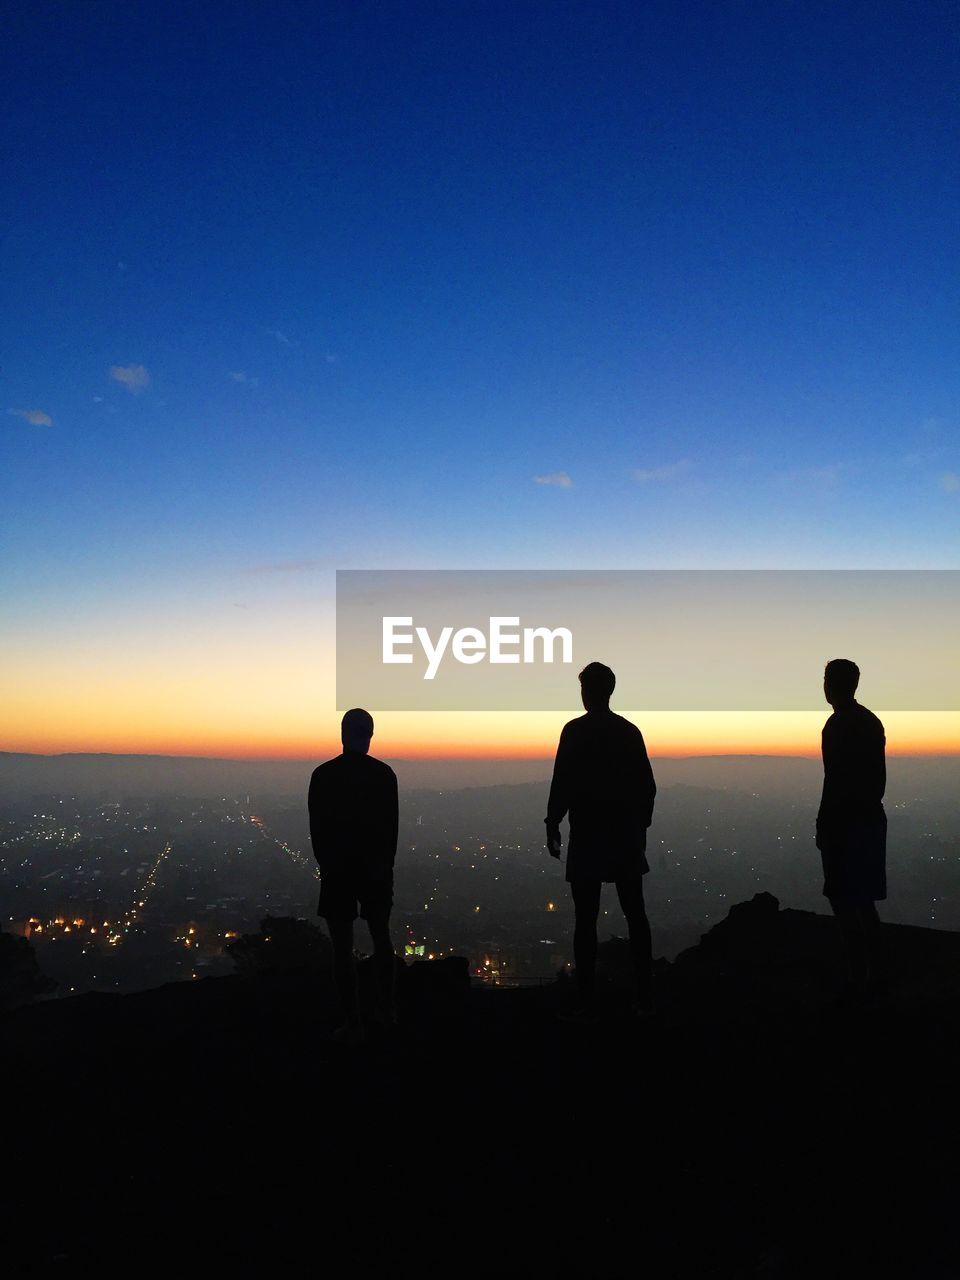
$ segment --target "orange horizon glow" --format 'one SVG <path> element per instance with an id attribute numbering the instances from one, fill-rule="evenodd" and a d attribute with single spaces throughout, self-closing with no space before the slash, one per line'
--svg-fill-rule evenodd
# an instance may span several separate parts
<path id="1" fill-rule="evenodd" d="M 282 628 L 268 611 L 245 618 L 240 629 L 227 609 L 198 615 L 185 608 L 172 610 L 158 629 L 154 601 L 126 614 L 74 624 L 68 644 L 55 628 L 38 637 L 22 636 L 6 655 L 0 672 L 0 750 L 35 754 L 100 753 L 240 760 L 320 760 L 340 752 L 339 713 L 335 707 L 336 667 L 330 616 L 295 612 L 285 614 Z M 380 712 L 372 706 L 376 727 L 372 753 L 393 760 L 552 760 L 563 723 L 582 713 L 575 684 L 567 711 Z M 614 696 L 614 708 L 640 725 L 652 758 L 739 755 L 819 756 L 821 728 L 830 711 L 826 703 L 807 712 L 649 712 L 620 705 Z M 884 720 L 889 755 L 960 755 L 960 711 L 921 712 L 887 711 L 873 703 L 868 679 L 862 682 L 863 701 Z"/>
<path id="2" fill-rule="evenodd" d="M 321 759 L 340 752 L 338 712 L 319 717 L 335 728 L 321 735 L 250 727 L 248 733 L 237 723 L 212 734 L 205 726 L 158 725 L 148 730 L 109 722 L 93 732 L 85 725 L 73 724 L 59 732 L 34 728 L 6 734 L 0 750 L 38 755 L 81 754 L 153 755 L 233 760 L 292 761 Z M 564 713 L 404 713 L 378 713 L 372 753 L 384 758 L 412 760 L 535 760 L 552 759 L 561 727 L 577 710 Z M 664 758 L 729 755 L 819 756 L 820 730 L 828 712 L 677 712 L 626 711 L 622 712 L 642 727 L 650 756 Z M 960 756 L 960 712 L 886 712 L 876 709 L 886 727 L 889 756 Z"/>

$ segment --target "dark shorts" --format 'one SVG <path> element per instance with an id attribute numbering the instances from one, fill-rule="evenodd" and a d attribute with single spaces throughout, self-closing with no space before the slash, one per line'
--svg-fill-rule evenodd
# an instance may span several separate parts
<path id="1" fill-rule="evenodd" d="M 613 824 L 577 823 L 571 818 L 564 878 L 569 882 L 592 880 L 610 883 L 639 879 L 650 870 L 646 856 L 647 830 L 630 823 L 618 822 Z"/>
<path id="2" fill-rule="evenodd" d="M 367 921 L 388 918 L 393 904 L 393 872 L 386 876 L 368 877 L 343 874 L 329 874 L 322 877 L 317 913 L 321 918 L 353 921 L 359 916 Z"/>
<path id="3" fill-rule="evenodd" d="M 821 836 L 821 857 L 824 875 L 823 895 L 833 902 L 850 906 L 864 905 L 885 899 L 887 895 L 886 874 L 886 819 L 882 816 L 877 820 L 852 823 L 840 830 L 824 832 Z"/>
<path id="4" fill-rule="evenodd" d="M 571 841 L 566 862 L 565 879 L 570 883 L 581 881 L 595 881 L 606 883 L 640 881 L 650 870 L 644 850 L 634 847 L 607 849 L 582 848 Z"/>

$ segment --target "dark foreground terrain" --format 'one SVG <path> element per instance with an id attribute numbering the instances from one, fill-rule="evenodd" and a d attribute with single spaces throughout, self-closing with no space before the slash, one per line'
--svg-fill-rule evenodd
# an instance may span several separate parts
<path id="1" fill-rule="evenodd" d="M 659 1014 L 638 1023 L 617 993 L 621 947 L 606 945 L 608 1014 L 598 1026 L 571 1026 L 555 1016 L 568 997 L 563 984 L 533 990 L 470 990 L 457 960 L 417 965 L 403 972 L 403 1022 L 395 1037 L 354 1050 L 331 1044 L 332 1003 L 324 974 L 301 971 L 204 980 L 126 996 L 91 995 L 40 1003 L 3 1016 L 5 1217 L 1 1255 L 13 1275 L 72 1273 L 87 1265 L 98 1274 L 366 1273 L 375 1266 L 397 1276 L 624 1274 L 713 1277 L 862 1276 L 946 1277 L 958 1275 L 960 1024 L 960 936 L 891 925 L 884 931 L 896 977 L 886 1003 L 850 1013 L 834 1003 L 840 966 L 832 920 L 786 909 L 766 894 L 738 907 L 698 945 L 658 971 Z"/>

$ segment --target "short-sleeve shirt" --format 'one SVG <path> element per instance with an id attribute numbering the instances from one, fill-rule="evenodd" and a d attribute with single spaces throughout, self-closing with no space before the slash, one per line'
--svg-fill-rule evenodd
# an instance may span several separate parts
<path id="1" fill-rule="evenodd" d="M 878 717 L 855 700 L 833 712 L 822 731 L 822 753 L 824 769 L 823 791 L 816 824 L 824 872 L 824 895 L 831 899 L 861 904 L 886 898 L 886 842 L 887 822 L 883 804 L 886 779 L 884 727 Z"/>
<path id="2" fill-rule="evenodd" d="M 346 751 L 316 767 L 309 782 L 308 804 L 312 847 L 322 876 L 346 874 L 365 879 L 376 879 L 392 873 L 398 840 L 398 791 L 396 775 L 389 765 L 363 752 Z"/>
<path id="3" fill-rule="evenodd" d="M 569 835 L 566 866 L 566 880 L 597 879 L 607 882 L 637 877 L 649 870 L 645 854 L 647 829 L 652 819 L 656 787 L 641 730 L 625 718 L 608 709 L 591 711 L 565 724 L 558 746 L 548 804 L 547 825 L 557 825 L 569 813 Z"/>

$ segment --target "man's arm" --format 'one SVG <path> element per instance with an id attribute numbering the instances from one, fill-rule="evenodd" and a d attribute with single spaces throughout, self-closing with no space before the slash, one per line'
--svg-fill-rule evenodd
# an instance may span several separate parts
<path id="1" fill-rule="evenodd" d="M 399 806 L 398 781 L 395 772 L 390 769 L 387 787 L 386 834 L 391 866 L 394 863 L 398 844 L 399 818 Z"/>
<path id="2" fill-rule="evenodd" d="M 824 817 L 824 797 L 826 790 L 827 749 L 826 744 L 826 725 L 821 733 L 821 756 L 824 774 L 824 780 L 822 785 L 820 802 L 815 821 L 815 845 L 818 850 L 822 850 L 822 829 Z"/>
<path id="3" fill-rule="evenodd" d="M 566 815 L 569 809 L 572 768 L 572 748 L 567 725 L 561 733 L 556 754 L 545 821 L 547 846 L 551 856 L 559 858 L 562 844 L 560 833 L 560 823 Z"/>
<path id="4" fill-rule="evenodd" d="M 885 747 L 886 743 L 885 732 L 882 724 L 878 719 L 878 739 L 877 750 L 878 758 L 876 766 L 876 778 L 879 800 L 882 802 L 885 793 L 886 781 Z"/>
<path id="5" fill-rule="evenodd" d="M 326 789 L 321 770 L 318 766 L 312 774 L 308 792 L 308 809 L 311 845 L 322 876 L 325 869 L 324 847 L 326 843 L 324 837 L 324 825 Z"/>
<path id="6" fill-rule="evenodd" d="M 821 752 L 823 767 L 823 781 L 821 799 L 817 814 L 815 828 L 815 842 L 818 849 L 823 850 L 823 842 L 831 821 L 835 816 L 838 764 L 833 716 L 823 726 L 821 737 Z"/>
<path id="7" fill-rule="evenodd" d="M 657 789 L 652 769 L 642 735 L 638 729 L 639 747 L 638 762 L 640 806 L 640 817 L 644 830 L 651 825 L 655 800 Z"/>

